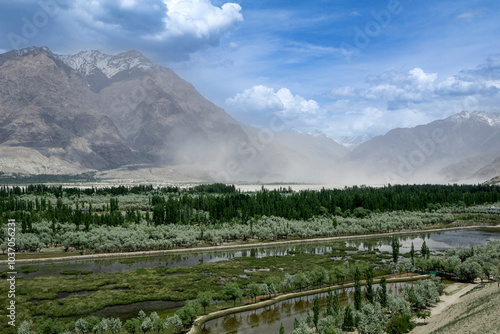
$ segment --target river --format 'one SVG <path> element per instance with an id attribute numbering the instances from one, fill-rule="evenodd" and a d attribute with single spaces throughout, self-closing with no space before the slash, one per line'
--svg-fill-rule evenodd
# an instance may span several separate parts
<path id="1" fill-rule="evenodd" d="M 124 258 L 113 258 L 66 261 L 50 263 L 24 264 L 20 266 L 21 270 L 26 269 L 33 272 L 18 273 L 25 278 L 33 278 L 39 276 L 59 276 L 62 270 L 89 270 L 96 274 L 101 273 L 113 273 L 131 269 L 161 266 L 174 267 L 192 266 L 204 262 L 216 262 L 241 257 L 255 257 L 282 256 L 290 254 L 305 253 L 320 254 L 329 253 L 338 245 L 338 241 L 319 241 L 315 243 L 298 244 L 260 247 L 244 249 L 190 253 L 166 254 Z M 489 241 L 500 240 L 500 233 L 491 231 L 479 230 L 453 230 L 441 232 L 407 234 L 398 236 L 402 246 L 400 250 L 400 254 L 409 253 L 412 241 L 416 250 L 420 250 L 422 243 L 425 241 L 430 250 L 435 252 L 453 248 L 469 247 L 480 244 L 484 244 Z M 366 238 L 346 240 L 345 244 L 354 249 L 349 252 L 377 249 L 381 252 L 391 252 L 391 237 L 380 236 L 376 238 Z"/>

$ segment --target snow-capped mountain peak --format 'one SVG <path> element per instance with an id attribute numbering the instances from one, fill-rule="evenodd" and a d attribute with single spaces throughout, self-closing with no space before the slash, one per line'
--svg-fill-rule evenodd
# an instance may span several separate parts
<path id="1" fill-rule="evenodd" d="M 472 112 L 462 111 L 463 112 L 450 116 L 449 118 L 453 123 L 460 124 L 472 120 L 481 123 L 486 123 L 490 126 L 500 126 L 500 115 L 489 113 L 477 111 Z"/>
<path id="2" fill-rule="evenodd" d="M 140 53 L 134 50 L 118 54 L 119 55 L 108 55 L 95 50 L 90 51 L 83 51 L 74 55 L 63 55 L 59 57 L 63 62 L 81 74 L 85 76 L 93 74 L 99 69 L 106 77 L 111 78 L 118 73 L 126 70 L 130 70 L 135 68 L 142 69 L 148 69 L 154 66 L 152 62 Z"/>
<path id="3" fill-rule="evenodd" d="M 346 147 L 350 150 L 354 150 L 357 147 L 365 142 L 366 142 L 375 137 L 377 135 L 369 133 L 371 134 L 367 134 L 356 136 L 344 136 L 336 139 L 336 141 Z"/>
<path id="4" fill-rule="evenodd" d="M 500 116 L 498 115 L 480 112 L 479 111 L 476 115 L 481 118 L 491 126 L 500 126 Z"/>
<path id="5" fill-rule="evenodd" d="M 326 134 L 321 131 L 317 129 L 314 130 L 314 131 L 307 133 L 310 135 L 317 138 L 320 137 L 324 138 L 328 138 L 328 136 Z"/>

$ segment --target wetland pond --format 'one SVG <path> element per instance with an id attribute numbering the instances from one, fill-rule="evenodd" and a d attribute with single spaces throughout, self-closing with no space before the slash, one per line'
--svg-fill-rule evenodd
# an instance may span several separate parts
<path id="1" fill-rule="evenodd" d="M 338 249 L 342 249 L 346 258 L 360 251 L 375 251 L 379 254 L 390 257 L 392 237 L 376 237 L 330 241 L 322 241 L 299 244 L 280 245 L 229 250 L 156 255 L 151 256 L 98 259 L 22 265 L 20 269 L 25 269 L 25 273 L 19 275 L 29 279 L 39 276 L 60 276 L 61 271 L 80 270 L 87 270 L 95 273 L 113 273 L 133 269 L 162 266 L 173 267 L 194 266 L 203 262 L 215 262 L 244 257 L 275 257 L 305 253 L 329 256 Z M 304 317 L 312 308 L 314 294 L 281 302 L 252 311 L 243 312 L 212 320 L 204 325 L 203 333 L 279 333 L 280 324 L 283 323 L 287 332 L 292 332 L 294 319 Z M 468 247 L 500 239 L 500 232 L 479 230 L 457 230 L 440 232 L 407 234 L 399 236 L 401 244 L 400 254 L 409 252 L 412 241 L 416 250 L 420 250 L 424 240 L 431 251 L 436 252 L 458 247 Z M 119 317 L 124 320 L 136 316 L 139 310 L 173 312 L 185 303 L 154 300 L 117 306 L 109 306 L 92 314 L 101 317 Z M 340 300 L 344 303 L 352 299 L 353 288 L 338 289 Z M 397 294 L 406 285 L 415 283 L 390 283 L 387 288 L 391 294 Z M 92 291 L 82 291 L 69 293 L 63 292 L 58 294 L 58 299 L 88 294 Z M 326 300 L 326 294 L 318 294 L 323 310 Z M 246 274 L 253 270 L 246 270 Z"/>
<path id="2" fill-rule="evenodd" d="M 95 274 L 102 273 L 113 273 L 133 269 L 162 266 L 175 267 L 191 266 L 201 263 L 224 261 L 234 258 L 243 257 L 254 257 L 259 258 L 273 256 L 282 256 L 301 253 L 322 254 L 330 253 L 341 243 L 351 248 L 347 253 L 354 253 L 358 251 L 373 250 L 377 249 L 381 252 L 391 252 L 391 236 L 381 236 L 376 238 L 364 238 L 336 241 L 320 241 L 301 244 L 281 245 L 231 250 L 200 252 L 172 254 L 154 255 L 139 257 L 113 258 L 54 262 L 53 263 L 24 264 L 19 267 L 25 272 L 20 272 L 19 276 L 26 278 L 33 278 L 39 276 L 59 276 L 61 271 L 74 270 L 86 270 L 91 271 Z M 452 248 L 469 247 L 479 244 L 484 244 L 489 241 L 500 240 L 500 233 L 492 231 L 480 230 L 455 230 L 440 232 L 406 234 L 398 236 L 401 244 L 400 254 L 409 253 L 412 241 L 416 250 L 420 250 L 422 243 L 425 241 L 430 250 L 436 252 Z"/>

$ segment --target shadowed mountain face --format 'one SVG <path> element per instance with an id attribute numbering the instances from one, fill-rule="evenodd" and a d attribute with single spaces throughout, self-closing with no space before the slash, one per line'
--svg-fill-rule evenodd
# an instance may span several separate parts
<path id="1" fill-rule="evenodd" d="M 92 91 L 98 95 L 99 110 L 105 115 L 112 119 L 127 143 L 133 150 L 144 154 L 148 161 L 161 164 L 188 164 L 213 162 L 236 152 L 236 144 L 247 139 L 246 135 L 238 123 L 229 116 L 221 109 L 202 97 L 193 86 L 181 79 L 171 70 L 153 64 L 141 54 L 135 51 L 131 51 L 114 56 L 105 55 L 96 50 L 69 56 L 60 57 L 64 62 L 85 79 Z"/>

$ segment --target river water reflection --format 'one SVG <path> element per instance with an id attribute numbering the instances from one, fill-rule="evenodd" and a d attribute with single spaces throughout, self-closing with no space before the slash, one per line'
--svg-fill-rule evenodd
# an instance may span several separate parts
<path id="1" fill-rule="evenodd" d="M 335 241 L 328 242 L 321 241 L 314 243 L 272 246 L 236 250 L 229 250 L 213 252 L 169 254 L 142 257 L 122 258 L 101 259 L 21 265 L 21 269 L 36 269 L 35 272 L 19 274 L 27 279 L 39 276 L 59 276 L 61 270 L 73 269 L 78 270 L 90 270 L 94 273 L 113 273 L 131 269 L 161 266 L 174 267 L 192 266 L 204 262 L 212 262 L 225 261 L 232 258 L 245 257 L 255 257 L 259 258 L 271 256 L 281 256 L 300 253 L 324 254 L 332 251 L 335 247 Z M 416 251 L 420 249 L 424 239 L 431 251 L 440 251 L 457 247 L 468 247 L 494 240 L 500 240 L 500 233 L 496 232 L 480 230 L 457 230 L 434 233 L 418 233 L 399 236 L 402 246 L 400 250 L 402 254 L 408 252 L 413 241 Z M 368 238 L 348 240 L 344 243 L 359 250 L 368 250 L 391 251 L 391 237 L 380 237 L 376 238 Z"/>

